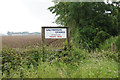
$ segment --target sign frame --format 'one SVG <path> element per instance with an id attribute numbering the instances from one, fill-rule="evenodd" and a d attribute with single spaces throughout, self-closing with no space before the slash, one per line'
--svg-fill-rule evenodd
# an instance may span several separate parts
<path id="1" fill-rule="evenodd" d="M 45 39 L 66 39 L 67 41 L 67 48 L 69 49 L 70 36 L 70 28 L 68 27 L 55 26 L 54 27 L 52 26 L 43 27 L 45 26 L 41 27 L 42 28 L 41 31 L 42 32 L 41 35 L 42 40 L 42 44 L 43 50 L 46 45 L 45 42 L 46 44 Z M 56 29 L 57 28 L 66 29 L 66 38 L 45 38 L 45 29 L 47 28 L 55 28 Z"/>
<path id="2" fill-rule="evenodd" d="M 66 39 L 67 37 L 67 29 L 65 28 L 45 28 L 45 39 Z"/>

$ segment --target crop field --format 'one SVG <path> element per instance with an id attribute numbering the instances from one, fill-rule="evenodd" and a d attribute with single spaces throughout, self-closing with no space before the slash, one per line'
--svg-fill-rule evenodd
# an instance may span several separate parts
<path id="1" fill-rule="evenodd" d="M 5 48 L 3 47 L 10 48 L 24 48 L 28 46 L 36 45 L 37 44 L 41 44 L 41 37 L 39 36 L 3 36 L 2 39 L 2 47 Z"/>
<path id="2" fill-rule="evenodd" d="M 41 38 L 41 36 L 2 36 L 2 47 L 5 48 L 26 48 L 31 47 L 29 48 L 37 46 L 39 47 L 43 44 L 40 43 L 42 43 Z M 60 40 L 56 39 L 46 39 L 46 45 L 49 46 L 58 47 L 62 47 L 63 43 L 65 40 L 63 39 Z"/>

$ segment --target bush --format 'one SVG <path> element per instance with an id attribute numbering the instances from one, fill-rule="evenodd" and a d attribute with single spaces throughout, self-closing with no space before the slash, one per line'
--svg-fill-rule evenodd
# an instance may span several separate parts
<path id="1" fill-rule="evenodd" d="M 109 58 L 112 59 L 113 59 L 118 62 L 120 62 L 120 60 L 118 58 L 119 52 L 118 54 L 118 49 L 119 47 L 120 48 L 119 46 L 118 48 L 119 45 L 119 41 L 118 36 L 114 37 L 111 37 L 105 41 L 105 42 L 100 44 L 99 46 L 100 50 L 105 52 L 105 54 L 104 55 Z M 114 47 L 114 52 L 112 49 L 113 44 L 115 44 Z"/>
<path id="2" fill-rule="evenodd" d="M 98 48 L 99 46 L 99 44 L 104 42 L 104 41 L 110 37 L 111 36 L 107 33 L 103 31 L 99 31 L 101 32 L 98 32 L 94 39 L 94 43 L 95 43 Z"/>
<path id="3" fill-rule="evenodd" d="M 92 27 L 94 26 L 85 26 L 84 28 L 80 29 L 79 36 L 79 44 L 81 44 L 80 47 L 83 47 L 81 48 L 86 49 L 90 51 L 92 49 L 96 48 L 95 44 L 94 43 L 94 37 L 95 37 L 98 30 L 99 29 Z"/>
<path id="4" fill-rule="evenodd" d="M 21 66 L 24 65 L 24 64 L 28 66 L 29 68 L 30 64 L 33 64 L 35 67 L 37 65 L 37 61 L 38 63 L 40 59 L 41 61 L 42 53 L 41 55 L 42 50 L 40 49 L 36 49 L 32 48 L 34 49 L 29 49 L 21 51 L 22 50 L 10 48 L 8 49 L 3 49 L 2 51 L 3 61 L 2 59 L 3 69 L 2 69 L 4 73 L 5 70 L 9 70 L 11 68 L 15 70 L 19 67 L 23 67 Z"/>
<path id="5" fill-rule="evenodd" d="M 4 78 L 9 77 L 13 77 L 17 78 L 21 77 L 32 78 L 32 77 L 37 78 L 55 78 L 62 77 L 60 78 L 67 77 L 73 77 L 89 78 L 96 77 L 94 78 L 103 77 L 116 77 L 117 75 L 117 62 L 115 62 L 115 60 L 117 61 L 118 59 L 118 55 L 113 53 L 109 51 L 104 51 L 104 50 L 100 52 L 90 52 L 90 54 L 87 50 L 78 48 L 73 45 L 73 41 L 71 39 L 70 43 L 70 47 L 69 50 L 66 46 L 67 45 L 65 41 L 65 51 L 64 49 L 62 52 L 51 51 L 46 47 L 43 52 L 42 48 L 34 48 L 22 50 L 18 49 L 19 50 L 10 48 L 8 49 L 4 49 L 2 50 L 3 58 L 3 74 Z M 99 74 L 102 72 L 104 75 Z M 108 71 L 108 67 L 109 69 L 111 71 Z M 114 64 L 112 67 L 111 64 Z M 98 72 L 97 74 L 95 73 Z M 101 67 L 100 65 L 101 63 Z M 95 68 L 94 66 L 95 64 Z M 109 66 L 106 66 L 107 65 Z M 96 71 L 93 71 L 94 70 Z M 55 75 L 56 74 L 58 75 Z"/>
<path id="6" fill-rule="evenodd" d="M 117 52 L 119 48 L 120 45 L 119 42 L 120 44 L 119 40 L 119 36 L 113 37 L 114 36 L 111 37 L 103 42 L 103 43 L 100 44 L 99 47 L 101 50 L 110 51 L 112 51 L 112 44 L 114 44 L 115 51 Z"/>
<path id="7" fill-rule="evenodd" d="M 16 71 L 11 69 L 10 71 L 10 75 L 8 77 L 6 73 L 3 73 L 3 78 L 117 78 L 118 76 L 118 63 L 117 63 L 113 60 L 102 59 L 98 61 L 97 58 L 92 58 L 87 60 L 84 63 L 80 64 L 76 63 L 75 65 L 70 65 L 63 63 L 57 62 L 56 60 L 56 63 L 51 63 L 51 64 L 47 62 L 41 63 L 37 66 L 37 68 L 33 67 L 35 66 L 31 64 L 29 69 L 26 65 L 25 66 L 24 64 L 22 69 L 18 68 Z"/>

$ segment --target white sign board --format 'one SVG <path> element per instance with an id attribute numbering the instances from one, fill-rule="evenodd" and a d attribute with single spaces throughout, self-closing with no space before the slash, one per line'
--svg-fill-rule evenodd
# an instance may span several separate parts
<path id="1" fill-rule="evenodd" d="M 63 38 L 67 38 L 67 29 L 65 28 L 45 28 L 45 38 L 52 39 L 58 39 Z"/>

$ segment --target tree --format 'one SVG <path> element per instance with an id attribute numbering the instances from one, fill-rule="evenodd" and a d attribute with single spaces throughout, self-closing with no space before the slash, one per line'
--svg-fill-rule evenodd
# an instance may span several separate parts
<path id="1" fill-rule="evenodd" d="M 93 2 L 89 3 L 77 2 L 59 2 L 54 4 L 56 5 L 48 8 L 51 12 L 57 16 L 56 23 L 61 25 L 63 26 L 67 26 L 71 27 L 71 35 L 73 38 L 75 42 L 77 42 L 78 45 L 82 44 L 84 48 L 86 47 L 91 49 L 92 48 L 98 47 L 99 43 L 96 44 L 96 41 L 95 41 L 97 34 L 102 32 L 108 34 L 103 36 L 104 40 L 110 37 L 107 35 L 116 36 L 118 33 L 118 26 L 116 26 L 117 22 L 117 18 L 116 14 L 118 10 L 117 9 L 113 4 L 105 4 L 104 2 L 98 3 Z M 112 13 L 107 13 L 107 11 L 111 12 Z M 100 34 L 99 36 L 101 36 Z"/>

